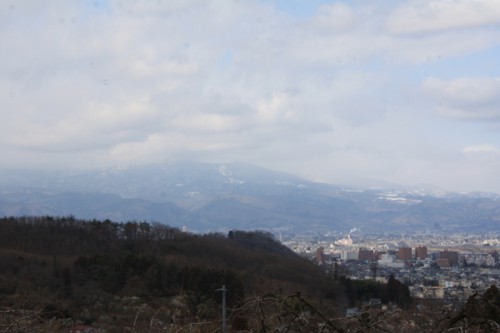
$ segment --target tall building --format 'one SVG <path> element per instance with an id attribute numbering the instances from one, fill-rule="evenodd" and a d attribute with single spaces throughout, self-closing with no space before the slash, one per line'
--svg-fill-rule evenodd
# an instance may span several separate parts
<path id="1" fill-rule="evenodd" d="M 401 247 L 403 248 L 399 248 L 397 254 L 396 253 L 396 258 L 399 260 L 408 261 L 412 260 L 412 249 L 409 247 Z"/>
<path id="2" fill-rule="evenodd" d="M 360 248 L 359 251 L 358 256 L 359 260 L 365 260 L 369 261 L 376 260 L 378 259 L 376 253 L 372 250 L 371 250 Z"/>
<path id="3" fill-rule="evenodd" d="M 439 266 L 441 268 L 446 268 L 450 267 L 450 264 L 448 259 L 446 258 L 438 258 L 436 261 L 437 266 Z"/>
<path id="4" fill-rule="evenodd" d="M 452 251 L 444 250 L 443 252 L 439 252 L 439 259 L 448 259 L 449 265 L 452 266 L 458 265 L 459 261 L 458 252 L 454 251 Z"/>
<path id="5" fill-rule="evenodd" d="M 317 264 L 321 265 L 324 264 L 325 259 L 324 256 L 324 247 L 321 246 L 317 248 L 316 253 L 316 260 Z"/>
<path id="6" fill-rule="evenodd" d="M 418 259 L 423 260 L 427 258 L 427 254 L 428 254 L 426 246 L 419 246 L 415 248 L 415 257 L 418 261 Z"/>
<path id="7" fill-rule="evenodd" d="M 345 261 L 350 260 L 358 260 L 359 256 L 359 252 L 353 251 L 342 251 L 341 254 L 341 259 Z"/>

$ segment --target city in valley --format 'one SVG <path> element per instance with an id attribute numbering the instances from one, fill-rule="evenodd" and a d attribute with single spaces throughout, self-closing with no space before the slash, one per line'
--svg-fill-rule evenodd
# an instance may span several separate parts
<path id="1" fill-rule="evenodd" d="M 367 280 L 371 279 L 386 283 L 391 275 L 408 286 L 412 297 L 416 299 L 439 300 L 447 301 L 451 304 L 460 304 L 475 293 L 482 293 L 492 285 L 500 285 L 500 234 L 468 235 L 403 234 L 359 235 L 354 229 L 346 235 L 333 232 L 320 235 L 305 234 L 283 239 L 283 243 L 300 255 L 306 256 L 325 268 L 325 272 L 337 277 L 344 276 L 354 279 Z"/>

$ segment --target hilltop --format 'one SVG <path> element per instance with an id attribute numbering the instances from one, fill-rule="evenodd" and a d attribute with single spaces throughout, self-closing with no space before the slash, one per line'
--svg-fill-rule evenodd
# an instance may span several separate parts
<path id="1" fill-rule="evenodd" d="M 108 221 L 83 221 L 68 217 L 45 217 L 4 218 L 0 220 L 0 309 L 12 309 L 12 323 L 22 325 L 14 315 L 20 311 L 30 311 L 43 319 L 58 318 L 62 326 L 66 322 L 116 327 L 116 332 L 122 332 L 125 327 L 146 328 L 154 317 L 163 326 L 181 327 L 199 321 L 215 322 L 204 328 L 219 325 L 221 295 L 218 291 L 224 285 L 227 289 L 227 306 L 232 309 L 243 306 L 254 295 L 267 295 L 271 297 L 283 297 L 298 293 L 316 302 L 323 302 L 332 311 L 341 307 L 343 295 L 339 284 L 330 284 L 320 269 L 309 261 L 298 256 L 264 232 L 231 231 L 228 235 L 217 234 L 195 235 L 164 225 L 141 222 L 115 223 Z"/>

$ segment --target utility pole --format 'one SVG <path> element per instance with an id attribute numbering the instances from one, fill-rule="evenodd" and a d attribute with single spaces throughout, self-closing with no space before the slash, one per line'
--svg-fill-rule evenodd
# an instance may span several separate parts
<path id="1" fill-rule="evenodd" d="M 376 280 L 377 275 L 378 265 L 377 261 L 373 260 L 372 260 L 370 264 L 370 268 L 372 275 L 372 279 L 375 280 Z"/>
<path id="2" fill-rule="evenodd" d="M 222 287 L 223 288 L 216 290 L 222 292 L 222 333 L 227 333 L 226 322 L 226 292 L 227 290 L 224 284 Z"/>

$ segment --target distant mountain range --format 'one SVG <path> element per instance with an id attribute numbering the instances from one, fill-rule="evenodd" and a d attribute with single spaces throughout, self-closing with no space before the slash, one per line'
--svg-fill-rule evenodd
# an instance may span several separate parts
<path id="1" fill-rule="evenodd" d="M 447 192 L 428 185 L 411 188 L 359 189 L 316 183 L 291 175 L 245 164 L 211 164 L 188 162 L 175 162 L 170 164 L 107 169 L 83 172 L 20 171 L 4 171 L 0 173 L 0 216 L 40 215 L 73 216 L 86 219 L 109 219 L 115 221 L 155 221 L 179 227 L 185 226 L 190 230 L 198 232 L 225 231 L 232 229 L 251 230 L 260 229 L 293 232 L 347 231 L 355 227 L 366 233 L 401 232 L 434 232 L 441 233 L 458 232 L 477 233 L 500 230 L 500 195 L 485 193 L 460 194 Z"/>

